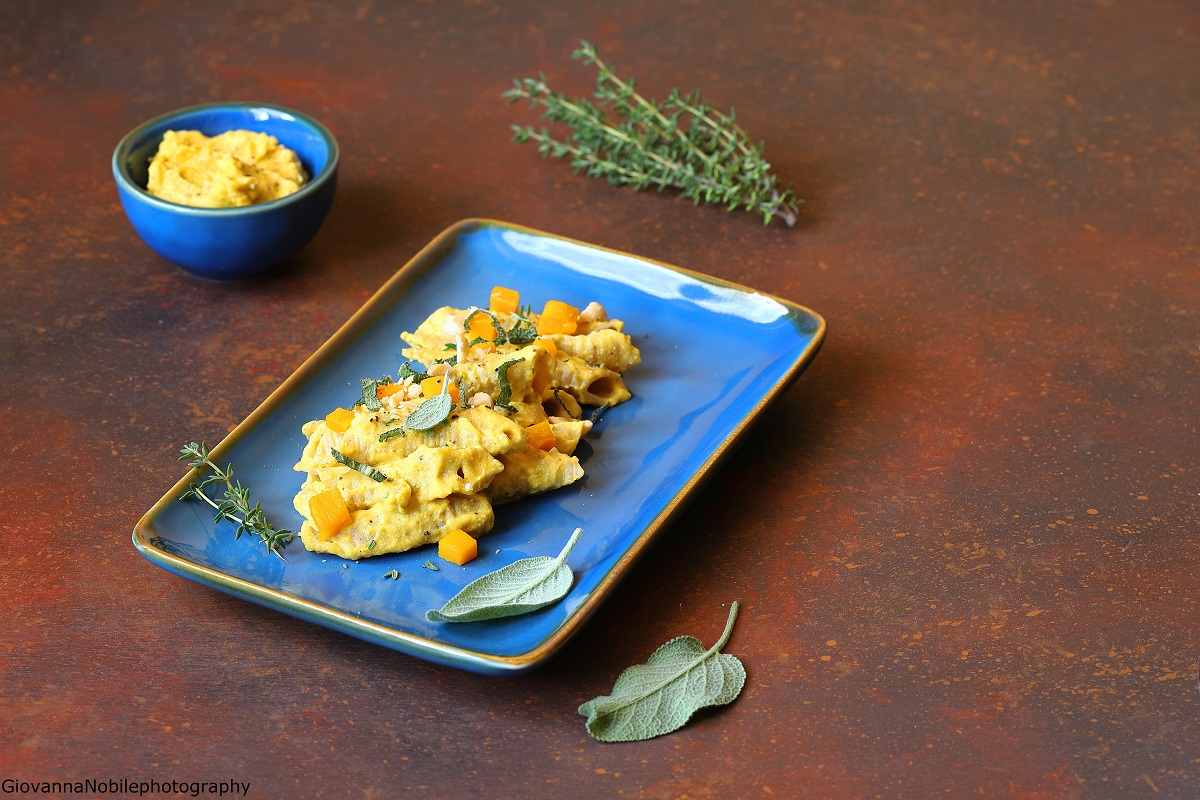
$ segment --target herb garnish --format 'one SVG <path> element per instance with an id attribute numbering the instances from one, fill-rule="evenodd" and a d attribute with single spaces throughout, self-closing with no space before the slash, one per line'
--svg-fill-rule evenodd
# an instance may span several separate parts
<path id="1" fill-rule="evenodd" d="M 347 467 L 367 476 L 378 482 L 384 482 L 388 480 L 388 476 L 375 468 L 357 461 L 350 457 L 331 447 L 330 451 L 335 460 Z"/>
<path id="2" fill-rule="evenodd" d="M 504 330 L 494 314 L 489 311 L 480 308 L 476 308 L 465 316 L 463 323 L 463 332 L 469 332 L 472 319 L 478 314 L 482 314 L 487 317 L 496 333 L 495 343 L 499 344 L 503 343 L 506 339 Z"/>
<path id="3" fill-rule="evenodd" d="M 235 540 L 245 532 L 257 535 L 269 551 L 283 558 L 279 551 L 292 541 L 294 533 L 283 529 L 277 530 L 271 526 L 258 503 L 251 507 L 249 500 L 249 491 L 234 479 L 232 465 L 227 465 L 223 472 L 210 458 L 210 449 L 203 443 L 190 442 L 180 450 L 180 460 L 188 460 L 188 466 L 194 468 L 209 466 L 214 472 L 197 483 L 191 484 L 180 500 L 195 498 L 203 500 L 217 511 L 214 521 L 228 520 L 237 524 Z M 202 490 L 214 483 L 224 483 L 224 499 L 217 503 Z"/>
<path id="4" fill-rule="evenodd" d="M 398 427 L 383 432 L 378 437 L 378 442 L 383 442 L 396 436 L 405 436 L 405 431 L 403 427 Z"/>
<path id="5" fill-rule="evenodd" d="M 587 718 L 586 728 L 593 737 L 605 742 L 638 741 L 673 732 L 685 725 L 695 712 L 704 707 L 729 704 L 738 696 L 745 683 L 745 669 L 736 657 L 719 652 L 729 639 L 740 606 L 734 601 L 724 631 L 716 644 L 707 651 L 699 640 L 690 636 L 680 636 L 659 647 L 646 663 L 630 667 L 618 677 L 611 695 L 598 697 L 580 706 L 578 712 Z"/>
<path id="6" fill-rule="evenodd" d="M 395 568 L 383 574 L 383 577 L 387 579 L 398 580 L 401 575 Z"/>
<path id="7" fill-rule="evenodd" d="M 538 336 L 536 329 L 530 321 L 527 319 L 514 325 L 506 334 L 507 341 L 516 346 L 524 346 L 533 342 Z"/>
<path id="8" fill-rule="evenodd" d="M 426 431 L 443 422 L 448 422 L 449 415 L 455 406 L 448 393 L 451 376 L 447 372 L 443 377 L 441 392 L 437 395 L 424 401 L 405 419 L 404 428 L 415 431 Z"/>
<path id="9" fill-rule="evenodd" d="M 523 361 L 525 359 L 513 359 L 500 364 L 496 369 L 499 385 L 499 390 L 495 403 L 496 407 L 515 412 L 515 408 L 510 404 L 512 389 L 507 373 L 509 368 L 514 365 Z"/>
<path id="10" fill-rule="evenodd" d="M 496 339 L 492 340 L 495 345 L 511 344 L 519 347 L 524 346 L 534 341 L 537 337 L 537 331 L 527 313 L 514 312 L 513 315 L 517 320 L 511 329 L 505 330 L 495 314 L 485 309 L 477 308 L 464 318 L 463 327 L 464 331 L 469 331 L 471 320 L 478 314 L 483 314 L 488 317 L 496 334 Z M 485 339 L 479 338 L 470 341 L 470 345 L 486 341 Z M 447 344 L 447 348 L 454 346 Z"/>
<path id="11" fill-rule="evenodd" d="M 563 402 L 561 395 L 562 390 L 557 388 L 553 389 L 554 398 L 564 412 L 573 419 L 582 419 L 582 408 L 579 417 L 576 417 L 571 411 L 569 406 Z"/>
<path id="12" fill-rule="evenodd" d="M 432 622 L 471 622 L 525 614 L 559 601 L 570 590 L 574 577 L 565 560 L 584 532 L 577 527 L 561 552 L 555 557 L 545 556 L 521 559 L 472 581 L 453 597 L 439 610 L 429 610 L 425 617 Z"/>
<path id="13" fill-rule="evenodd" d="M 428 569 L 434 571 L 440 571 L 440 568 L 435 564 L 428 560 L 423 563 L 423 568 Z"/>
<path id="14" fill-rule="evenodd" d="M 572 99 L 547 87 L 544 76 L 514 81 L 514 87 L 502 94 L 511 104 L 527 99 L 534 108 L 541 104 L 545 120 L 566 124 L 572 131 L 560 141 L 543 128 L 540 132 L 529 126 L 513 126 L 515 143 L 535 142 L 541 155 L 570 161 L 573 168 L 592 177 L 603 178 L 613 185 L 629 185 L 635 190 L 673 187 L 695 203 L 723 204 L 730 211 L 743 208 L 763 215 L 766 224 L 776 217 L 794 227 L 799 205 L 790 186 L 782 189 L 763 155 L 763 145 L 755 145 L 735 120 L 735 113 L 724 114 L 703 101 L 698 90 L 684 95 L 674 88 L 663 102 L 647 99 L 635 91 L 635 81 L 620 79 L 598 56 L 594 47 L 583 41 L 572 56 L 598 68 L 595 102 L 586 98 Z M 607 111 L 615 112 L 616 122 L 608 117 Z"/>
<path id="15" fill-rule="evenodd" d="M 604 404 L 595 408 L 590 416 L 590 420 L 594 425 L 598 425 L 605 413 L 612 407 L 612 403 L 604 403 Z"/>
<path id="16" fill-rule="evenodd" d="M 407 378 L 411 378 L 413 382 L 419 383 L 429 377 L 427 373 L 417 371 L 411 368 L 411 362 L 406 362 L 399 368 L 399 377 L 402 382 Z"/>
<path id="17" fill-rule="evenodd" d="M 379 386 L 392 384 L 392 379 L 388 376 L 384 376 L 378 379 L 365 378 L 360 380 L 361 388 L 361 397 L 354 405 L 365 405 L 367 409 L 374 411 L 380 410 L 382 405 L 378 397 L 377 390 Z"/>

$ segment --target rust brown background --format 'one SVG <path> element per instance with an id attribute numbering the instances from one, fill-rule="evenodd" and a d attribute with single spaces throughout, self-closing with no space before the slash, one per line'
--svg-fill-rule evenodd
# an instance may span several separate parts
<path id="1" fill-rule="evenodd" d="M 0 776 L 36 780 L 126 777 L 251 781 L 253 797 L 962 797 L 1196 797 L 1200 780 L 1197 708 L 1197 439 L 1200 278 L 1200 6 L 1181 0 L 1014 3 L 955 1 L 656 3 L 605 3 L 0 3 L 0 500 Z M 188 439 L 219 441 L 428 239 L 471 215 L 499 218 L 687 267 L 804 303 L 830 321 L 826 348 L 582 633 L 543 669 L 517 678 L 481 677 L 440 668 L 226 597 L 150 566 L 128 543 L 134 521 L 182 474 L 175 449 Z M 276 276 L 243 286 L 200 283 L 149 252 L 122 216 L 108 167 L 113 146 L 136 123 L 178 106 L 218 99 L 272 100 L 318 115 L 338 136 L 344 153 L 338 199 L 318 239 Z M 586 94 L 593 73 L 567 56 L 581 38 L 652 96 L 694 87 L 738 116 L 807 201 L 796 230 L 586 179 L 509 142 L 508 125 L 537 119 L 498 97 L 513 78 L 545 71 L 554 87 Z M 674 634 L 716 638 L 733 598 L 744 608 L 728 650 L 742 659 L 750 675 L 741 699 L 670 736 L 627 746 L 590 741 L 574 709 Z"/>

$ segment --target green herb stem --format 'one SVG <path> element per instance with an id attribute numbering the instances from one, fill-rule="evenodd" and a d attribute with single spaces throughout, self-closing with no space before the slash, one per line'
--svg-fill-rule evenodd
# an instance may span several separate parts
<path id="1" fill-rule="evenodd" d="M 232 464 L 223 470 L 211 460 L 209 448 L 203 443 L 190 442 L 180 450 L 180 460 L 186 460 L 191 468 L 209 467 L 213 474 L 196 483 L 192 483 L 180 499 L 184 500 L 195 497 L 202 500 L 216 510 L 215 521 L 227 520 L 236 524 L 235 540 L 245 533 L 257 535 L 269 551 L 284 560 L 280 550 L 286 547 L 294 538 L 294 533 L 285 529 L 276 529 L 268 522 L 260 504 L 250 505 L 249 491 L 234 479 Z M 204 488 L 217 483 L 224 485 L 224 500 L 217 502 L 205 493 Z"/>
<path id="2" fill-rule="evenodd" d="M 745 130 L 736 123 L 733 110 L 728 115 L 703 102 L 698 91 L 684 95 L 674 88 L 664 103 L 648 99 L 636 91 L 636 82 L 618 77 L 586 41 L 572 55 L 597 69 L 596 101 L 572 99 L 549 88 L 544 77 L 520 79 L 503 96 L 511 103 L 527 99 L 548 121 L 567 125 L 572 130 L 563 140 L 528 126 L 513 126 L 516 143 L 534 141 L 543 157 L 569 158 L 576 171 L 638 190 L 650 187 L 680 189 L 684 197 L 697 203 L 724 204 L 730 211 L 741 207 L 763 215 L 765 223 L 776 217 L 792 227 L 797 220 L 798 202 L 791 188 L 782 188 L 763 156 L 763 146 L 753 144 Z M 615 113 L 617 121 L 608 118 L 606 111 Z"/>

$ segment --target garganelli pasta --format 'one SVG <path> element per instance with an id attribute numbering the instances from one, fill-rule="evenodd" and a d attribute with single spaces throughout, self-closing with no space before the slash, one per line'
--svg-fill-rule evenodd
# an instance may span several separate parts
<path id="1" fill-rule="evenodd" d="M 612 320 L 598 303 L 580 309 L 552 299 L 540 315 L 520 307 L 517 292 L 496 286 L 489 308 L 437 308 L 415 331 L 402 334 L 407 362 L 395 378 L 364 379 L 362 399 L 350 409 L 339 408 L 301 428 L 308 441 L 295 469 L 307 474 L 293 505 L 304 518 L 299 535 L 307 549 L 353 559 L 404 551 L 462 533 L 476 538 L 492 530 L 495 519 L 493 506 L 569 485 L 584 476 L 574 449 L 592 427 L 585 407 L 610 407 L 632 397 L 621 374 L 642 359 L 620 320 Z"/>

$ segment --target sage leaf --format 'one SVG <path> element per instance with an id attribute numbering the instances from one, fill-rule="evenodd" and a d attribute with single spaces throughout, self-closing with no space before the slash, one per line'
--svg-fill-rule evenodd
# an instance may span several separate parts
<path id="1" fill-rule="evenodd" d="M 427 611 L 426 618 L 433 622 L 471 622 L 526 614 L 561 600 L 572 587 L 574 576 L 565 561 L 583 533 L 582 528 L 576 528 L 558 557 L 544 556 L 522 559 L 472 581 L 446 603 L 442 609 Z"/>
<path id="2" fill-rule="evenodd" d="M 390 376 L 384 376 L 378 379 L 365 378 L 360 380 L 361 390 L 361 397 L 354 405 L 363 405 L 370 410 L 377 411 L 381 409 L 382 405 L 378 397 L 377 392 L 379 386 L 392 384 Z"/>
<path id="3" fill-rule="evenodd" d="M 453 408 L 453 402 L 448 394 L 442 393 L 426 400 L 404 420 L 404 428 L 415 431 L 425 431 L 446 420 Z"/>
<path id="4" fill-rule="evenodd" d="M 510 405 L 511 393 L 512 391 L 510 382 L 507 374 L 510 367 L 523 361 L 523 357 L 506 361 L 497 367 L 496 370 L 498 376 L 499 390 L 495 403 L 497 407 L 504 408 L 511 411 L 516 410 Z"/>
<path id="5" fill-rule="evenodd" d="M 537 333 L 532 323 L 527 320 L 526 321 L 517 323 L 506 335 L 508 343 L 521 347 L 529 344 L 537 339 Z"/>
<path id="6" fill-rule="evenodd" d="M 407 362 L 399 368 L 399 379 L 402 381 L 407 378 L 411 378 L 413 383 L 419 383 L 429 377 L 427 373 L 412 369 L 411 362 Z"/>
<path id="7" fill-rule="evenodd" d="M 680 636 L 659 647 L 646 663 L 630 667 L 618 677 L 611 695 L 597 697 L 579 707 L 578 712 L 587 718 L 586 728 L 593 737 L 604 742 L 639 741 L 670 733 L 684 726 L 696 711 L 705 707 L 729 704 L 738 696 L 744 685 L 746 676 L 744 667 L 736 657 L 718 652 L 728 641 L 737 615 L 738 603 L 733 602 L 724 632 L 716 644 L 707 651 L 699 640 L 690 636 Z"/>
<path id="8" fill-rule="evenodd" d="M 330 450 L 334 459 L 345 466 L 369 477 L 378 482 L 384 482 L 389 480 L 387 475 L 369 465 L 360 462 L 342 453 L 336 449 L 331 447 Z"/>
<path id="9" fill-rule="evenodd" d="M 403 427 L 398 427 L 382 432 L 378 437 L 378 442 L 383 442 L 395 437 L 396 436 L 405 436 L 405 431 Z"/>

